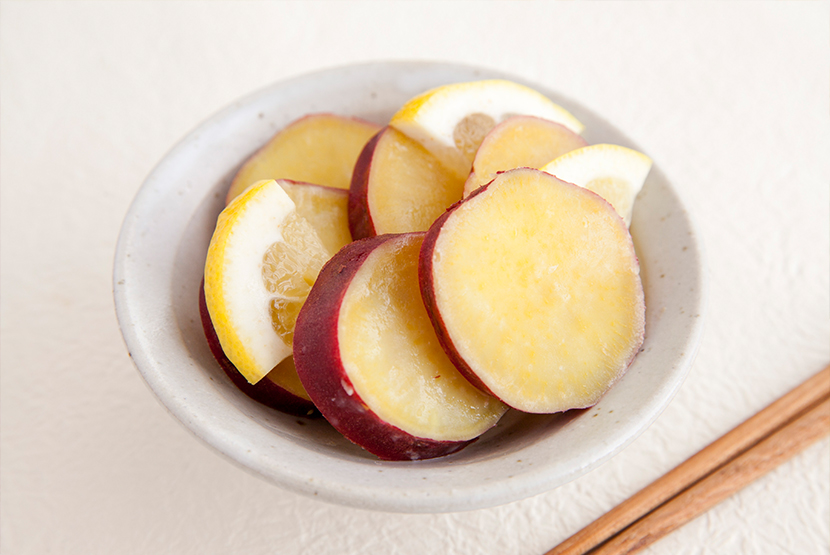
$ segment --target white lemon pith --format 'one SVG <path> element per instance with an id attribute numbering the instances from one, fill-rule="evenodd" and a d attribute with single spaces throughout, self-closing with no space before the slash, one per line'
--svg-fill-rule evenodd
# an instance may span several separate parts
<path id="1" fill-rule="evenodd" d="M 309 223 L 297 213 L 294 202 L 275 180 L 259 182 L 234 199 L 220 214 L 208 250 L 205 268 L 205 294 L 208 311 L 225 355 L 250 383 L 256 383 L 292 352 L 293 329 L 296 316 L 321 267 L 330 256 Z"/>
<path id="2" fill-rule="evenodd" d="M 441 86 L 426 92 L 408 101 L 390 120 L 390 125 L 419 142 L 460 178 L 467 178 L 476 150 L 486 134 L 499 123 L 512 116 L 520 114 L 541 117 L 561 124 L 579 134 L 584 127 L 572 114 L 533 89 L 505 80 L 485 80 Z"/>
<path id="3" fill-rule="evenodd" d="M 622 146 L 609 144 L 596 144 L 574 150 L 559 157 L 541 168 L 545 172 L 554 175 L 560 179 L 583 187 L 598 194 L 612 205 L 628 226 L 631 222 L 634 202 L 642 187 L 652 166 L 652 160 L 644 154 Z"/>

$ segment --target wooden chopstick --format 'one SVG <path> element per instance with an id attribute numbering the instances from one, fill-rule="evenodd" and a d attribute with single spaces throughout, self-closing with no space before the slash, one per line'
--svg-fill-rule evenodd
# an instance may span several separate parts
<path id="1" fill-rule="evenodd" d="M 593 555 L 619 555 L 636 553 L 711 508 L 830 432 L 830 397 L 829 396 L 807 412 L 717 470 L 656 509 L 589 553 Z"/>
<path id="2" fill-rule="evenodd" d="M 634 553 L 739 489 L 830 431 L 827 400 L 830 396 L 830 365 L 824 369 L 651 484 L 551 550 L 545 555 L 566 555 Z M 658 513 L 654 510 L 673 499 L 680 499 L 679 494 L 688 489 L 689 493 L 680 501 Z M 689 510 L 678 510 L 678 503 L 687 503 Z M 753 454 L 747 453 L 755 447 L 759 450 Z M 784 459 L 775 453 L 788 453 Z M 637 521 L 637 527 L 626 528 Z"/>

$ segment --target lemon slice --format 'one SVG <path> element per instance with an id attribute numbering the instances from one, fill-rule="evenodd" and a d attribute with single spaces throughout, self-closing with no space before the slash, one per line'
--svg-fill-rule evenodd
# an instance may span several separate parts
<path id="1" fill-rule="evenodd" d="M 644 154 L 622 146 L 609 144 L 596 144 L 570 151 L 542 167 L 541 170 L 556 176 L 560 179 L 583 187 L 598 194 L 612 205 L 628 226 L 630 226 L 634 202 L 643 185 L 652 165 L 652 160 Z"/>
<path id="2" fill-rule="evenodd" d="M 223 351 L 238 370 L 251 384 L 256 383 L 292 353 L 293 333 L 297 315 L 322 266 L 333 254 L 322 242 L 312 225 L 298 213 L 296 205 L 276 180 L 257 182 L 232 201 L 220 214 L 208 250 L 205 267 L 205 296 L 207 308 Z"/>
<path id="3" fill-rule="evenodd" d="M 390 120 L 390 125 L 419 142 L 432 153 L 459 178 L 466 178 L 469 173 L 477 148 L 487 133 L 499 123 L 514 115 L 527 115 L 541 117 L 563 125 L 576 133 L 580 133 L 584 127 L 573 115 L 535 90 L 506 80 L 484 80 L 442 86 L 428 91 L 408 101 Z"/>

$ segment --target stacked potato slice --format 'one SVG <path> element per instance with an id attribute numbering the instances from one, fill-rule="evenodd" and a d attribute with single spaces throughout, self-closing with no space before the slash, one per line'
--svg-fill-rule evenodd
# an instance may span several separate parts
<path id="1" fill-rule="evenodd" d="M 582 125 L 573 115 L 532 89 L 507 81 L 493 80 L 441 86 L 409 100 L 383 128 L 358 120 L 326 114 L 312 114 L 288 126 L 244 164 L 234 181 L 207 255 L 201 313 L 211 350 L 235 384 L 256 400 L 292 414 L 321 414 L 346 437 L 384 460 L 410 460 L 437 457 L 457 451 L 495 425 L 508 408 L 535 413 L 550 413 L 591 406 L 621 377 L 642 345 L 645 331 L 645 307 L 638 262 L 628 228 L 635 199 L 652 164 L 640 153 L 615 145 L 588 145 L 580 135 Z M 343 167 L 350 168 L 349 190 L 344 189 Z"/>

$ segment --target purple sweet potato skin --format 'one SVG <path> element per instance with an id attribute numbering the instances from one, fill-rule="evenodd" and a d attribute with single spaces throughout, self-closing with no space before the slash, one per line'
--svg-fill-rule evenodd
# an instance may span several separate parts
<path id="1" fill-rule="evenodd" d="M 425 459 L 443 456 L 458 451 L 471 441 L 439 441 L 416 437 L 380 419 L 364 402 L 348 378 L 340 356 L 338 336 L 339 311 L 351 283 L 367 258 L 377 247 L 398 236 L 389 234 L 360 240 L 345 247 L 323 267 L 298 317 L 294 337 L 294 357 L 299 376 L 309 395 L 326 419 L 348 439 L 382 459 L 395 461 Z"/>
<path id="2" fill-rule="evenodd" d="M 205 299 L 204 288 L 204 281 L 200 287 L 199 307 L 202 325 L 208 345 L 214 357 L 220 366 L 236 387 L 249 397 L 258 402 L 269 407 L 291 415 L 309 417 L 319 417 L 320 413 L 311 401 L 304 399 L 293 394 L 268 379 L 264 378 L 256 384 L 249 383 L 239 372 L 223 351 L 209 315 Z"/>
<path id="3" fill-rule="evenodd" d="M 354 240 L 376 236 L 376 232 L 368 205 L 368 187 L 373 157 L 375 149 L 386 127 L 372 137 L 364 147 L 356 160 L 349 191 L 348 208 L 348 218 L 350 231 Z"/>
<path id="4" fill-rule="evenodd" d="M 493 392 L 481 381 L 472 368 L 456 349 L 441 315 L 434 289 L 433 256 L 435 246 L 444 225 L 462 203 L 467 202 L 485 191 L 490 186 L 487 184 L 474 191 L 466 198 L 454 204 L 434 222 L 426 233 L 419 255 L 419 283 L 422 297 L 428 315 L 431 320 L 440 344 L 450 360 L 459 371 L 469 382 L 482 391 L 494 396 Z"/>

